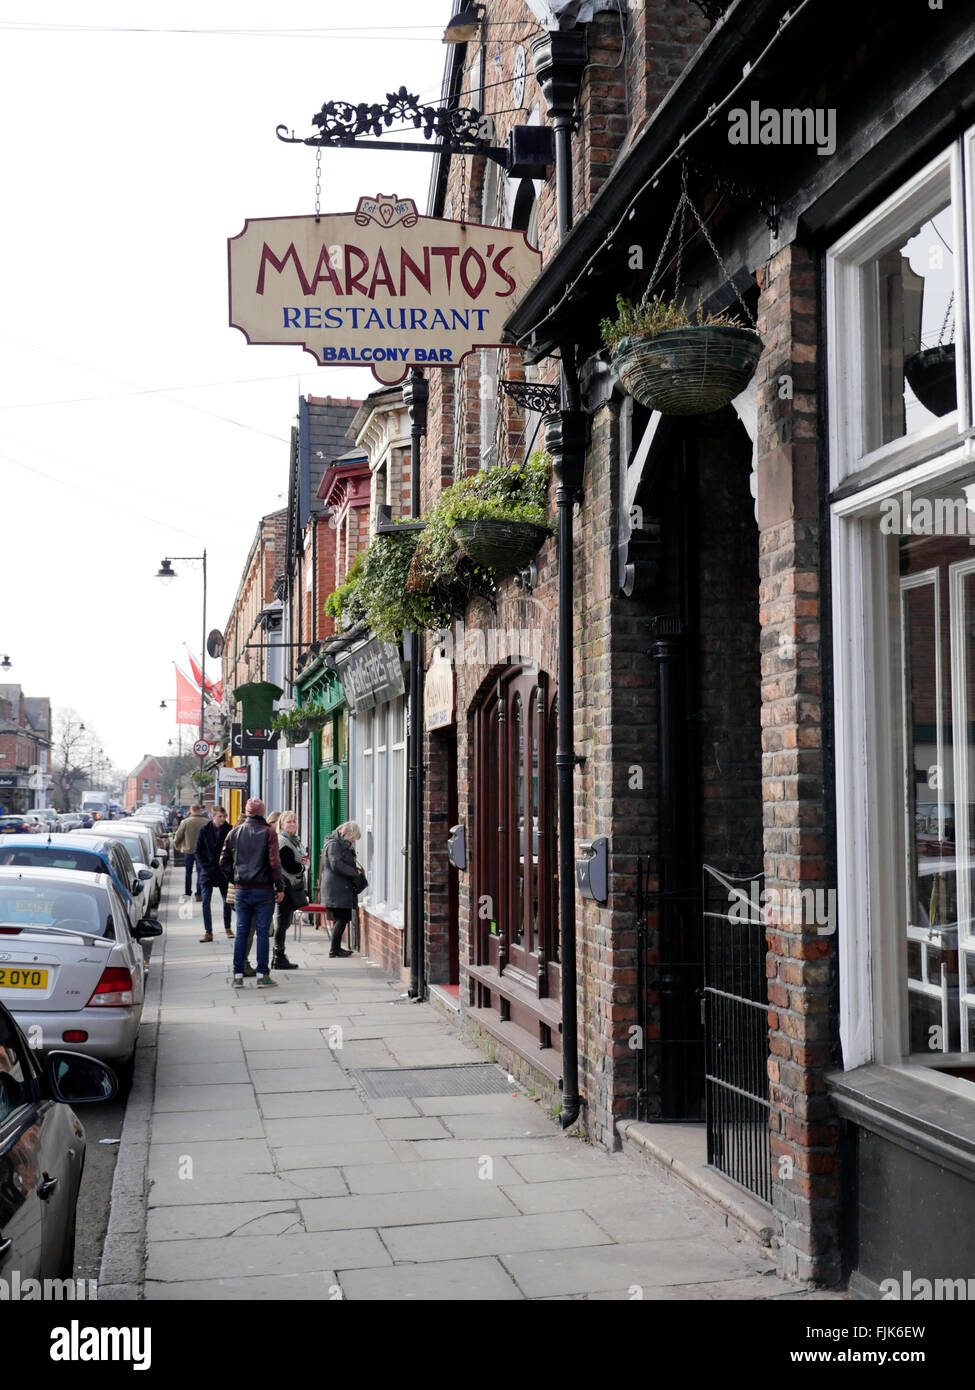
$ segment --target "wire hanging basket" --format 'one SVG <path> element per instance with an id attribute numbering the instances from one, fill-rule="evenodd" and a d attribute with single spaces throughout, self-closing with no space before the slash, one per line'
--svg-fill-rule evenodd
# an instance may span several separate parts
<path id="1" fill-rule="evenodd" d="M 953 291 L 949 300 L 937 345 L 911 354 L 904 359 L 904 375 L 917 400 L 935 416 L 942 417 L 955 409 L 957 404 L 957 389 L 955 371 L 955 344 L 944 340 L 951 319 L 951 332 L 955 331 L 952 314 L 954 298 Z"/>
<path id="2" fill-rule="evenodd" d="M 454 539 L 474 564 L 491 569 L 498 575 L 514 573 L 526 567 L 540 550 L 549 534 L 547 528 L 525 522 L 480 519 L 460 521 L 451 529 Z"/>
<path id="3" fill-rule="evenodd" d="M 755 372 L 763 349 L 762 339 L 756 331 L 747 328 L 721 325 L 696 325 L 666 331 L 650 336 L 629 336 L 622 338 L 611 354 L 613 368 L 627 392 L 642 404 L 663 414 L 690 415 L 709 413 L 725 406 L 745 389 Z"/>

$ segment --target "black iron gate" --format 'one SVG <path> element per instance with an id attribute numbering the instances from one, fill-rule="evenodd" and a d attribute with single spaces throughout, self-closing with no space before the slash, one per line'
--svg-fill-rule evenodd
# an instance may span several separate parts
<path id="1" fill-rule="evenodd" d="M 704 864 L 702 876 L 704 950 L 705 1079 L 708 1162 L 763 1201 L 771 1202 L 768 1077 L 767 1073 L 768 1041 L 765 925 L 761 908 L 763 876 L 730 876 Z"/>
<path id="2" fill-rule="evenodd" d="M 702 997 L 703 980 L 702 903 L 699 889 L 658 889 L 657 861 L 638 861 L 637 896 L 637 987 L 641 1013 L 638 1059 L 638 1118 L 644 1120 L 702 1120 L 705 1113 L 705 1059 Z"/>

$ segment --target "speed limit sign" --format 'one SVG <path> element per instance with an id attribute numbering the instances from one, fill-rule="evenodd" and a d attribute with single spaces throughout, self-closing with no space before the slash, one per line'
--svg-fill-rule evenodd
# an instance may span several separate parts
<path id="1" fill-rule="evenodd" d="M 194 755 L 201 757 L 207 756 L 210 751 L 210 745 L 208 741 L 204 740 L 196 740 L 193 746 L 193 751 Z"/>

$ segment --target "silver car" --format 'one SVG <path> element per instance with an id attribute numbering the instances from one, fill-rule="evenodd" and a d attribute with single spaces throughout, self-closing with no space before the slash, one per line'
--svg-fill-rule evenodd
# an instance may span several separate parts
<path id="1" fill-rule="evenodd" d="M 47 1051 L 65 1046 L 110 1063 L 127 1081 L 131 1068 L 143 1008 L 146 967 L 140 941 L 163 932 L 158 924 L 145 923 L 130 931 L 127 909 L 109 875 L 55 869 L 0 867 L 0 999 L 15 1017 L 34 1049 Z"/>
<path id="2" fill-rule="evenodd" d="M 101 822 L 89 829 L 75 832 L 79 835 L 118 839 L 126 846 L 138 872 L 144 866 L 152 870 L 154 878 L 152 886 L 147 891 L 150 908 L 159 903 L 165 871 L 164 859 L 159 855 L 151 828 L 131 820 L 120 823 L 112 822 Z"/>

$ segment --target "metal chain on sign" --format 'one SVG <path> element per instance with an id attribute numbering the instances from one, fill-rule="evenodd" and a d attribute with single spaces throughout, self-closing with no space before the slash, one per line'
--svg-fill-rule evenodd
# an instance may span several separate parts
<path id="1" fill-rule="evenodd" d="M 315 193 L 315 211 L 316 221 L 320 219 L 321 195 L 321 162 L 322 150 L 320 145 L 316 147 L 316 170 Z"/>
<path id="2" fill-rule="evenodd" d="M 466 157 L 462 155 L 461 160 L 461 179 L 460 220 L 461 227 L 466 225 L 467 209 L 466 198 L 467 200 Z"/>

